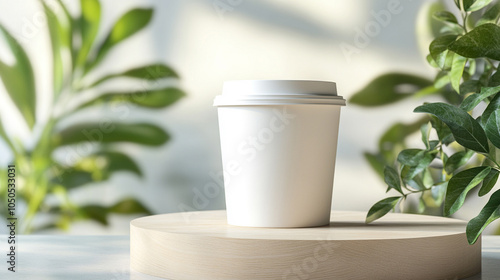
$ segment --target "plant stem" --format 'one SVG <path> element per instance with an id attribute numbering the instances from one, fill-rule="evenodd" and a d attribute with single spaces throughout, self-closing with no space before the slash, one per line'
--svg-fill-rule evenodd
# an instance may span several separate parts
<path id="1" fill-rule="evenodd" d="M 445 170 L 444 158 L 444 154 L 443 149 L 441 144 L 439 148 L 440 152 L 440 157 L 443 164 L 443 167 L 441 171 L 441 180 L 444 181 L 446 180 L 447 174 Z"/>
<path id="2" fill-rule="evenodd" d="M 41 205 L 47 193 L 48 182 L 42 178 L 37 176 L 40 181 L 34 180 L 30 183 L 36 185 L 35 191 L 30 198 L 28 205 L 28 209 L 23 218 L 24 228 L 25 233 L 28 234 L 32 232 L 32 223 L 33 219 Z"/>
<path id="3" fill-rule="evenodd" d="M 498 163 L 495 158 L 494 158 L 489 154 L 488 154 L 484 153 L 486 154 L 482 154 L 496 165 L 496 167 L 500 169 L 500 165 Z M 496 153 L 496 148 L 495 151 Z"/>
<path id="4" fill-rule="evenodd" d="M 52 117 L 45 126 L 38 142 L 29 158 L 25 163 L 21 162 L 20 166 L 25 165 L 29 166 L 26 185 L 27 189 L 26 193 L 27 193 L 28 208 L 23 218 L 24 228 L 25 233 L 29 233 L 33 230 L 32 226 L 32 222 L 36 214 L 39 210 L 48 192 L 49 182 L 47 176 L 47 171 L 50 167 L 52 163 L 51 158 L 51 151 L 52 153 L 50 142 L 55 121 Z M 18 159 L 22 160 L 23 158 Z"/>
<path id="5" fill-rule="evenodd" d="M 467 26 L 466 22 L 468 17 L 468 13 L 467 12 L 463 18 L 463 28 L 466 34 L 467 32 L 468 34 Z"/>
<path id="6" fill-rule="evenodd" d="M 491 69 L 495 69 L 496 70 L 497 68 L 493 62 L 494 61 L 490 61 L 492 60 L 488 58 L 485 58 L 486 62 L 493 68 Z"/>
<path id="7" fill-rule="evenodd" d="M 466 21 L 468 16 L 468 14 L 465 10 L 464 7 L 463 0 L 461 0 L 459 1 L 460 5 L 460 10 L 462 18 L 462 22 L 463 24 L 462 26 L 466 34 L 467 33 L 468 33 Z"/>

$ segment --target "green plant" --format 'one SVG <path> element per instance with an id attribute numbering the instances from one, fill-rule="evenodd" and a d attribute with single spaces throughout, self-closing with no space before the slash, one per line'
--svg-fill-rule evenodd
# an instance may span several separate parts
<path id="1" fill-rule="evenodd" d="M 107 120 L 96 122 L 86 122 L 75 113 L 100 104 L 110 106 L 110 111 L 118 111 L 123 117 L 123 106 L 135 106 L 151 109 L 164 108 L 174 103 L 185 95 L 179 88 L 166 85 L 168 80 L 179 78 L 175 71 L 163 63 L 144 65 L 118 73 L 112 73 L 103 77 L 93 78 L 89 74 L 98 66 L 104 63 L 106 57 L 115 47 L 147 26 L 152 18 L 153 10 L 138 8 L 130 10 L 120 17 L 102 41 L 96 40 L 101 20 L 101 6 L 98 0 L 80 0 L 81 13 L 77 16 L 71 15 L 62 1 L 58 0 L 49 6 L 49 2 L 39 1 L 45 13 L 49 30 L 53 62 L 53 86 L 51 112 L 46 123 L 37 118 L 37 95 L 32 64 L 24 49 L 12 35 L 0 24 L 0 31 L 16 61 L 11 65 L 0 60 L 0 77 L 8 94 L 33 133 L 34 145 L 25 145 L 4 131 L 0 119 L 0 137 L 13 155 L 12 163 L 16 165 L 17 204 L 25 203 L 27 209 L 19 219 L 24 233 L 28 233 L 42 228 L 55 227 L 67 229 L 72 222 L 83 219 L 90 219 L 106 225 L 109 213 L 129 214 L 150 212 L 143 204 L 134 198 L 125 198 L 111 205 L 90 204 L 78 205 L 70 200 L 68 193 L 89 183 L 106 181 L 113 173 L 123 171 L 142 176 L 140 168 L 130 156 L 119 150 L 117 143 L 126 142 L 144 146 L 161 146 L 171 138 L 163 129 L 152 123 L 131 123 Z M 140 83 L 139 89 L 126 92 L 104 92 L 99 86 L 116 78 L 127 78 Z M 6 202 L 7 166 L 0 169 L 0 197 Z M 34 227 L 33 218 L 41 212 L 50 214 L 51 222 Z M 61 148 L 74 149 L 70 159 L 56 155 Z M 0 203 L 2 216 L 7 214 L 7 203 Z M 89 94 L 89 90 L 100 92 L 97 96 Z"/>
<path id="2" fill-rule="evenodd" d="M 460 20 L 451 11 L 438 11 L 432 16 L 443 24 L 438 35 L 430 44 L 427 59 L 430 64 L 438 70 L 433 82 L 422 80 L 419 85 L 415 80 L 409 81 L 418 91 L 415 96 L 424 96 L 428 94 L 439 94 L 449 102 L 427 103 L 416 108 L 414 112 L 427 114 L 424 118 L 411 125 L 399 124 L 392 127 L 381 139 L 380 152 L 375 154 L 366 153 L 366 157 L 384 179 L 388 186 L 387 191 L 395 190 L 398 195 L 381 200 L 371 207 L 367 215 L 366 222 L 371 222 L 385 215 L 410 195 L 419 195 L 419 208 L 421 212 L 430 207 L 438 208 L 446 216 L 451 215 L 460 209 L 470 191 L 479 189 L 478 195 L 483 196 L 489 193 L 497 181 L 500 171 L 499 159 L 500 139 L 500 74 L 497 69 L 500 58 L 500 28 L 498 24 L 500 16 L 500 2 L 489 0 L 460 0 L 455 2 Z M 469 221 L 466 231 L 469 243 L 474 243 L 485 228 L 493 221 L 500 218 L 500 189 L 491 195 L 489 200 L 477 216 Z M 409 135 L 420 129 L 423 147 L 419 149 L 405 149 L 405 140 Z M 367 93 L 361 91 L 353 99 L 358 99 Z M 389 98 L 387 103 L 397 101 L 397 98 Z M 395 79 L 390 86 L 403 80 Z"/>

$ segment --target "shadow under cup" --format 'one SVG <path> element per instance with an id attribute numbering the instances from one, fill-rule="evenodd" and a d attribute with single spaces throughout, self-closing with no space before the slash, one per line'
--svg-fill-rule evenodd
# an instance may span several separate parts
<path id="1" fill-rule="evenodd" d="M 218 111 L 228 224 L 240 226 L 261 227 L 309 227 L 329 225 L 340 112 L 340 107 L 345 105 L 345 100 L 336 94 L 336 86 L 335 82 L 280 80 L 249 80 L 247 81 L 229 81 L 224 83 L 223 93 L 215 98 L 214 105 L 218 107 Z"/>

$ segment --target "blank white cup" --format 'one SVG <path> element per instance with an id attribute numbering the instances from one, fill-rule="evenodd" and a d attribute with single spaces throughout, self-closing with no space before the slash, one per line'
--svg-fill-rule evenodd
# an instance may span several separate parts
<path id="1" fill-rule="evenodd" d="M 345 100 L 337 95 L 335 82 L 322 81 L 280 80 L 244 80 L 224 82 L 223 94 L 216 97 L 214 103 L 218 110 L 226 203 L 228 225 L 259 227 L 310 227 L 327 225 L 330 220 L 332 194 L 340 112 L 340 107 L 345 105 Z"/>

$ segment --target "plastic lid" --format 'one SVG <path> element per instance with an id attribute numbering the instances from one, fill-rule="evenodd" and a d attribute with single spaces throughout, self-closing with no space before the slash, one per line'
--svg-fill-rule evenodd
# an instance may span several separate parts
<path id="1" fill-rule="evenodd" d="M 259 105 L 279 105 L 302 104 L 324 104 L 345 106 L 345 101 L 342 97 L 337 95 L 336 82 L 301 80 L 238 80 L 236 81 L 227 81 L 224 83 L 222 95 L 217 95 L 214 101 L 214 106 L 236 106 Z"/>

